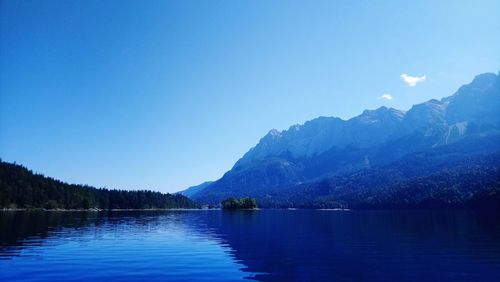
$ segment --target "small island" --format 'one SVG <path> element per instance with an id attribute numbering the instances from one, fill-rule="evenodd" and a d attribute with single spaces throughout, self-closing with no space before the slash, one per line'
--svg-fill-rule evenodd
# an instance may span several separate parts
<path id="1" fill-rule="evenodd" d="M 258 207 L 256 199 L 252 198 L 243 198 L 237 199 L 233 198 L 224 199 L 221 203 L 223 209 L 228 210 L 253 210 L 258 209 Z"/>

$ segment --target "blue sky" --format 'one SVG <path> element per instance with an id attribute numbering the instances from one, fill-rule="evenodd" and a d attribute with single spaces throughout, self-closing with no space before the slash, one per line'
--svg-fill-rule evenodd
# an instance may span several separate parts
<path id="1" fill-rule="evenodd" d="M 363 111 L 384 105 L 406 110 L 413 104 L 450 95 L 461 85 L 469 82 L 478 73 L 500 71 L 500 1 L 188 1 L 35 1 L 1 0 L 0 6 L 0 156 L 3 160 L 22 164 L 36 171 L 68 182 L 89 184 L 101 187 L 131 189 L 144 188 L 170 192 L 222 176 L 241 156 L 272 128 L 283 129 L 319 116 L 353 117 Z"/>

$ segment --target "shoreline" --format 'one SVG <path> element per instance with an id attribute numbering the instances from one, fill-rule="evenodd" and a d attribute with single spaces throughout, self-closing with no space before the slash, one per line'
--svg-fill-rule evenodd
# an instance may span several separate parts
<path id="1" fill-rule="evenodd" d="M 346 208 L 268 208 L 242 209 L 206 208 L 164 208 L 142 209 L 96 209 L 98 208 L 90 209 L 55 209 L 33 208 L 0 208 L 0 212 L 14 212 L 18 211 L 29 212 L 33 211 L 34 212 L 115 212 L 138 211 L 211 211 L 215 210 L 231 212 L 236 211 L 249 211 L 272 210 L 276 210 L 293 211 L 300 210 L 323 211 L 348 212 L 351 211 L 426 211 L 430 210 L 467 211 L 490 211 L 491 209 L 486 208 L 456 207 L 442 207 L 438 208 L 375 208 L 371 209 L 363 208 L 352 209 Z M 498 208 L 492 210 L 497 212 Z"/>
<path id="2" fill-rule="evenodd" d="M 13 208 L 15 209 L 7 208 L 2 208 L 0 211 L 32 211 L 55 212 L 89 212 L 124 211 L 188 211 L 199 210 L 203 210 L 205 209 L 193 208 L 167 208 L 161 209 L 163 208 L 143 209 L 100 209 L 96 208 L 92 209 L 56 209 L 34 208 Z M 211 210 L 215 210 L 217 209 L 213 209 Z"/>

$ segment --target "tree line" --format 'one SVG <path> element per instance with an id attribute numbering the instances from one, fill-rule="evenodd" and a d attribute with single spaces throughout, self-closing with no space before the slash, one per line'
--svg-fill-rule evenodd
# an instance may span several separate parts
<path id="1" fill-rule="evenodd" d="M 105 209 L 151 209 L 156 208 L 160 209 L 179 208 L 197 208 L 198 204 L 183 195 L 177 194 L 165 194 L 148 190 L 138 190 L 134 191 L 120 190 L 114 190 L 102 188 L 96 188 L 86 185 L 68 184 L 58 180 L 40 174 L 36 174 L 24 167 L 16 164 L 7 163 L 0 160 L 0 208 L 29 208 L 64 209 L 88 209 L 92 208 Z"/>

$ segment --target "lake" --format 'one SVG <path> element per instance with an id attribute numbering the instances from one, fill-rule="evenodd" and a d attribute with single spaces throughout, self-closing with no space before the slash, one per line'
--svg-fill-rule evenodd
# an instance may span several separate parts
<path id="1" fill-rule="evenodd" d="M 262 281 L 500 281 L 500 215 L 462 211 L 342 211 L 320 210 L 275 210 L 241 211 L 200 210 L 194 211 L 79 212 L 0 212 L 0 281 L 238 281 L 251 279 Z"/>

